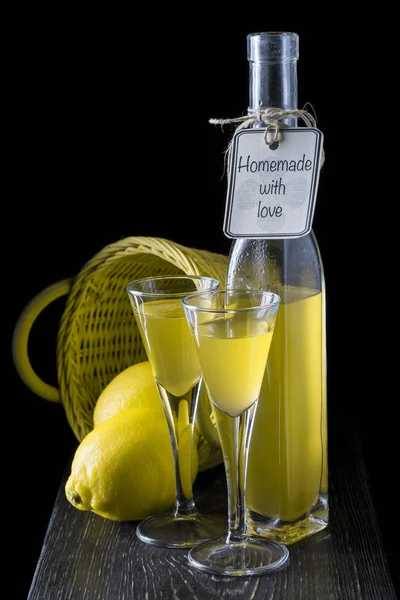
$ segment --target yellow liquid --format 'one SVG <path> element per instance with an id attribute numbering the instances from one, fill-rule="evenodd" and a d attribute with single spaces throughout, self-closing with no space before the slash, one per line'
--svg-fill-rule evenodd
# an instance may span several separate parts
<path id="1" fill-rule="evenodd" d="M 322 294 L 307 290 L 292 292 L 287 288 L 281 293 L 281 301 L 269 355 L 267 367 L 255 417 L 249 451 L 247 479 L 247 504 L 251 510 L 274 519 L 295 520 L 313 507 L 320 493 L 327 490 L 327 479 L 326 380 L 325 375 L 324 334 L 321 322 Z"/>
<path id="2" fill-rule="evenodd" d="M 204 379 L 210 398 L 215 405 L 232 417 L 238 416 L 253 404 L 258 398 L 272 337 L 272 332 L 264 321 L 250 322 L 248 317 L 236 314 L 233 318 L 217 319 L 203 323 L 198 326 L 198 333 L 199 355 Z"/>
<path id="3" fill-rule="evenodd" d="M 182 304 L 180 299 L 175 300 L 167 299 L 147 302 L 141 305 L 139 312 L 135 311 L 135 315 L 149 361 L 152 367 L 154 377 L 165 390 L 175 396 L 180 397 L 186 394 L 199 380 L 201 373 L 195 343 L 185 316 Z"/>

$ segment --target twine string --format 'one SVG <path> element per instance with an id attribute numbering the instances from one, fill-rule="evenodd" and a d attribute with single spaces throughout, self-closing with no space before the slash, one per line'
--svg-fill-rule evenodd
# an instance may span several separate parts
<path id="1" fill-rule="evenodd" d="M 281 121 L 288 119 L 301 119 L 307 127 L 316 128 L 316 120 L 310 112 L 300 109 L 288 110 L 272 107 L 264 109 L 254 109 L 248 108 L 247 114 L 236 118 L 218 119 L 209 119 L 209 124 L 219 125 L 223 126 L 229 124 L 238 124 L 235 130 L 235 133 L 248 128 L 256 123 L 267 124 L 264 133 L 264 142 L 270 147 L 278 142 L 280 129 L 288 126 Z M 225 153 L 225 164 L 229 176 L 230 168 L 233 137 Z M 324 152 L 322 149 L 321 164 L 321 169 L 324 162 Z"/>

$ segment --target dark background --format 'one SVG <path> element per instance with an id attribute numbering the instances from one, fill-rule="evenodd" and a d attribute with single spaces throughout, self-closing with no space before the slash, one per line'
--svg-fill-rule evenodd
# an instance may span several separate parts
<path id="1" fill-rule="evenodd" d="M 22 566 L 17 584 L 23 586 L 22 598 L 28 591 L 63 471 L 77 444 L 61 406 L 36 397 L 18 377 L 11 359 L 11 336 L 20 312 L 35 295 L 53 282 L 76 275 L 86 261 L 108 244 L 132 235 L 163 237 L 193 247 L 228 253 L 231 242 L 222 233 L 226 183 L 223 171 L 223 153 L 233 130 L 208 124 L 210 117 L 235 117 L 246 113 L 248 99 L 247 33 L 264 30 L 292 30 L 300 34 L 299 107 L 311 102 L 324 135 L 326 159 L 320 182 L 314 225 L 325 268 L 328 310 L 328 346 L 330 453 L 340 435 L 340 423 L 350 419 L 359 427 L 376 508 L 391 564 L 396 560 L 392 531 L 395 508 L 394 491 L 399 454 L 394 440 L 396 389 L 389 379 L 390 335 L 388 294 L 393 274 L 389 265 L 392 248 L 385 184 L 390 178 L 381 176 L 382 143 L 387 115 L 380 104 L 390 84 L 372 46 L 366 41 L 365 30 L 324 24 L 301 26 L 298 18 L 265 18 L 257 9 L 251 17 L 216 14 L 214 7 L 210 14 L 162 14 L 155 8 L 151 20 L 113 12 L 86 14 L 26 14 L 15 24 L 7 117 L 11 133 L 4 162 L 7 184 L 3 198 L 3 255 L 6 338 L 6 383 L 2 405 L 6 408 L 4 462 L 6 483 L 2 504 L 10 528 L 12 555 Z M 57 386 L 55 344 L 64 301 L 60 300 L 44 311 L 33 327 L 29 343 L 32 366 L 45 381 Z"/>

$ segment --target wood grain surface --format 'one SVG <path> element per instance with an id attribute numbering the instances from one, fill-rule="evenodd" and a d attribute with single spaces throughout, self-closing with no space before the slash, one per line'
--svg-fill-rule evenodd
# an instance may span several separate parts
<path id="1" fill-rule="evenodd" d="M 357 436 L 343 434 L 330 459 L 330 524 L 327 530 L 290 547 L 290 564 L 280 571 L 260 577 L 237 578 L 212 576 L 198 571 L 188 565 L 186 550 L 164 549 L 144 544 L 135 537 L 136 522 L 112 522 L 90 513 L 80 512 L 69 504 L 64 495 L 64 479 L 61 483 L 30 591 L 28 600 L 226 600 L 230 599 L 263 600 L 397 600 L 370 494 L 368 480 Z M 196 500 L 200 508 L 224 512 L 226 508 L 224 470 L 221 466 L 202 476 L 196 484 Z"/>

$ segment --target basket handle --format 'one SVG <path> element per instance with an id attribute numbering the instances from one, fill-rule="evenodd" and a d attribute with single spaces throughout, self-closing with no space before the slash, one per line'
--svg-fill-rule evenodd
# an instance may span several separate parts
<path id="1" fill-rule="evenodd" d="M 19 375 L 23 381 L 32 392 L 46 400 L 54 402 L 61 402 L 60 392 L 57 388 L 46 383 L 35 373 L 31 365 L 28 355 L 28 341 L 30 332 L 33 324 L 39 315 L 50 303 L 63 296 L 68 294 L 72 286 L 73 279 L 64 279 L 49 286 L 36 295 L 27 305 L 19 316 L 13 333 L 12 344 L 12 354 L 15 367 Z"/>

